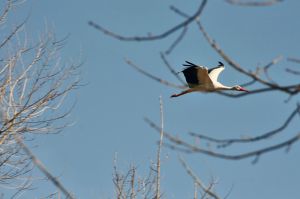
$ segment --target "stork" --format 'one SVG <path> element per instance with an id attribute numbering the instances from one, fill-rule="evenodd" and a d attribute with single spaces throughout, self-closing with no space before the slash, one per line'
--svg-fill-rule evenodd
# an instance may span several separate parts
<path id="1" fill-rule="evenodd" d="M 187 63 L 182 65 L 187 67 L 182 71 L 184 75 L 189 88 L 189 89 L 186 90 L 178 94 L 174 94 L 170 97 L 178 97 L 185 94 L 197 91 L 202 92 L 212 92 L 224 90 L 229 90 L 242 91 L 249 92 L 249 91 L 242 87 L 238 85 L 230 87 L 224 85 L 219 82 L 218 81 L 218 77 L 221 72 L 225 69 L 223 62 L 219 62 L 219 66 L 209 69 L 206 67 L 196 65 L 190 62 L 186 61 L 186 62 Z"/>

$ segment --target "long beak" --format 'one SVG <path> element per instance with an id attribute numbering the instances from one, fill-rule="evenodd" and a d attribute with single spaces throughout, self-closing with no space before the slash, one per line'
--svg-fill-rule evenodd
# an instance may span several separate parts
<path id="1" fill-rule="evenodd" d="M 242 87 L 241 86 L 240 91 L 251 92 L 247 90 L 246 89 Z"/>

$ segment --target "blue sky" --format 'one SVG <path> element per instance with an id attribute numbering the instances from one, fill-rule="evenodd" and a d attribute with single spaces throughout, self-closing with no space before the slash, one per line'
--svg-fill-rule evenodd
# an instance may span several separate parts
<path id="1" fill-rule="evenodd" d="M 124 62 L 124 58 L 128 58 L 152 73 L 171 81 L 177 81 L 164 66 L 158 53 L 168 48 L 178 33 L 166 39 L 152 42 L 120 42 L 104 35 L 89 26 L 87 22 L 92 20 L 115 32 L 125 35 L 143 35 L 149 32 L 159 33 L 183 20 L 168 9 L 173 4 L 188 13 L 193 13 L 198 6 L 199 1 L 145 1 L 89 0 L 85 1 L 33 0 L 24 3 L 20 8 L 15 10 L 12 16 L 16 22 L 29 15 L 26 31 L 33 40 L 47 28 L 53 30 L 59 38 L 70 34 L 67 44 L 61 52 L 64 62 L 83 60 L 84 64 L 81 69 L 84 86 L 72 95 L 76 97 L 77 105 L 70 119 L 75 121 L 75 125 L 66 129 L 61 134 L 40 136 L 29 145 L 35 146 L 34 151 L 54 175 L 58 175 L 65 186 L 79 198 L 114 198 L 112 178 L 114 153 L 118 153 L 118 165 L 125 170 L 133 163 L 138 166 L 139 175 L 146 175 L 151 161 L 155 159 L 158 134 L 142 120 L 145 116 L 159 123 L 159 95 L 163 96 L 166 131 L 192 141 L 187 135 L 190 130 L 221 138 L 229 138 L 244 135 L 257 135 L 279 126 L 293 110 L 300 97 L 296 96 L 288 103 L 283 102 L 289 96 L 276 92 L 272 92 L 235 99 L 227 98 L 219 95 L 193 93 L 177 99 L 169 98 L 176 90 L 157 83 L 139 74 Z M 270 7 L 262 7 L 258 8 L 233 6 L 222 1 L 209 1 L 201 17 L 202 23 L 228 54 L 248 69 L 253 70 L 260 65 L 266 64 L 279 55 L 300 58 L 300 26 L 299 1 L 285 1 Z M 204 181 L 208 183 L 212 175 L 218 179 L 216 190 L 219 195 L 224 197 L 233 185 L 229 198 L 237 198 L 250 199 L 254 198 L 291 199 L 299 198 L 300 161 L 298 152 L 300 148 L 296 143 L 288 154 L 281 150 L 262 156 L 257 164 L 251 165 L 252 159 L 237 161 L 219 160 L 199 154 L 184 155 L 185 158 Z M 182 68 L 181 64 L 186 60 L 211 67 L 223 60 L 212 50 L 198 30 L 196 25 L 192 23 L 185 38 L 168 58 L 177 71 Z M 163 148 L 162 175 L 162 190 L 167 198 L 193 198 L 193 182 L 183 169 L 178 161 L 176 152 Z M 284 73 L 286 67 L 299 68 L 299 65 L 284 60 L 273 68 L 271 75 L 281 83 L 287 84 L 299 82 L 299 76 L 294 77 Z M 226 69 L 220 78 L 224 84 L 235 85 L 248 80 L 226 65 Z M 55 191 L 55 187 L 43 182 L 37 189 L 24 195 L 24 198 L 31 198 Z M 298 115 L 281 137 L 275 139 L 280 142 L 299 131 Z M 232 148 L 229 152 L 238 153 L 244 150 L 266 146 L 259 144 L 245 147 L 240 145 Z"/>

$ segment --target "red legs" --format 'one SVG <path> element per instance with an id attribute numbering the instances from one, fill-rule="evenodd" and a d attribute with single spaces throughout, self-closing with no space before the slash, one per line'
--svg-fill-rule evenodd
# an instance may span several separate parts
<path id="1" fill-rule="evenodd" d="M 171 98 L 176 97 L 178 97 L 185 94 L 189 93 L 193 91 L 192 89 L 187 89 L 189 90 L 186 90 L 178 94 L 174 94 L 170 96 Z"/>

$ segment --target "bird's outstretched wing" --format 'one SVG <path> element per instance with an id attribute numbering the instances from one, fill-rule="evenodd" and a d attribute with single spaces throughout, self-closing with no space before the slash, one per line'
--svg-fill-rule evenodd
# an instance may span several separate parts
<path id="1" fill-rule="evenodd" d="M 212 68 L 208 70 L 208 74 L 210 78 L 213 82 L 217 82 L 218 80 L 219 75 L 225 68 L 223 63 L 221 62 L 218 63 L 220 64 L 216 67 Z"/>
<path id="2" fill-rule="evenodd" d="M 186 62 L 187 63 L 182 65 L 187 67 L 182 71 L 184 75 L 189 87 L 192 88 L 196 87 L 200 85 L 204 85 L 209 86 L 213 84 L 208 74 L 208 69 L 204 67 L 196 65 L 190 62 L 186 61 Z"/>

